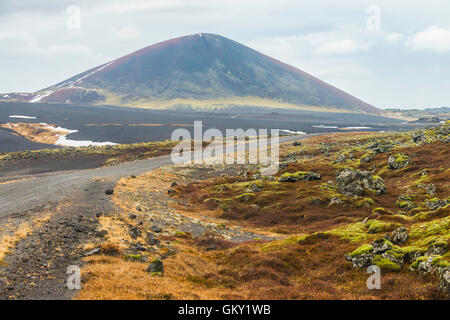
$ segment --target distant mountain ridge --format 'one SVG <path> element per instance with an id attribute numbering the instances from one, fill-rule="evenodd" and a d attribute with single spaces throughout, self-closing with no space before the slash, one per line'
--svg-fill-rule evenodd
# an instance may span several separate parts
<path id="1" fill-rule="evenodd" d="M 381 115 L 383 111 L 348 94 L 294 67 L 276 60 L 234 41 L 218 35 L 201 33 L 169 40 L 155 44 L 87 71 L 33 94 L 27 98 L 20 95 L 19 99 L 33 102 L 106 104 L 155 108 L 193 108 L 204 109 L 225 108 L 231 106 L 256 106 L 278 108 L 299 108 L 329 111 L 358 112 Z"/>
<path id="2" fill-rule="evenodd" d="M 385 109 L 385 114 L 388 116 L 409 121 L 426 122 L 436 122 L 445 121 L 450 119 L 450 107 L 435 107 L 437 108 L 413 109 Z"/>

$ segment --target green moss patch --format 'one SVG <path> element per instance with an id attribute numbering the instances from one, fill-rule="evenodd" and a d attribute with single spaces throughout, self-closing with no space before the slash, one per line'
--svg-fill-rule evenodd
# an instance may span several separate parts
<path id="1" fill-rule="evenodd" d="M 387 232 L 391 231 L 400 226 L 400 224 L 396 223 L 384 222 L 379 220 L 373 219 L 369 220 L 368 220 L 366 224 L 366 228 L 368 229 L 368 233 L 374 234 L 375 233 L 383 232 Z"/>
<path id="2" fill-rule="evenodd" d="M 377 265 L 381 270 L 386 272 L 393 271 L 399 271 L 401 270 L 401 266 L 396 263 L 393 262 L 386 258 L 384 258 L 380 255 L 376 255 L 372 261 L 372 264 Z"/>

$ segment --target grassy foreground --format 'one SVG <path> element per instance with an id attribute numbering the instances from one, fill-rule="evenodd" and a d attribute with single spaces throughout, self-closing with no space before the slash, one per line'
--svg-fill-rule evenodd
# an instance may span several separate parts
<path id="1" fill-rule="evenodd" d="M 78 299 L 443 299 L 448 298 L 449 245 L 450 237 L 450 169 L 448 139 L 450 122 L 442 126 L 413 133 L 341 133 L 311 138 L 300 144 L 285 144 L 282 148 L 281 170 L 276 177 L 260 177 L 258 166 L 232 167 L 187 167 L 159 170 L 142 176 L 123 179 L 117 186 L 114 197 L 116 205 L 122 209 L 120 214 L 101 218 L 101 227 L 107 235 L 101 245 L 99 254 L 87 258 L 83 273 L 86 279 Z M 369 290 L 366 285 L 368 275 L 365 268 L 376 264 L 382 271 L 381 290 Z M 240 241 L 229 234 L 240 229 L 252 231 L 255 235 L 250 241 Z M 182 227 L 191 223 L 192 219 L 208 226 L 208 231 L 201 234 Z M 160 217 L 175 214 L 175 218 L 159 228 L 154 226 Z M 163 270 L 148 270 L 149 264 L 163 266 Z M 136 251 L 136 243 L 142 246 Z"/>

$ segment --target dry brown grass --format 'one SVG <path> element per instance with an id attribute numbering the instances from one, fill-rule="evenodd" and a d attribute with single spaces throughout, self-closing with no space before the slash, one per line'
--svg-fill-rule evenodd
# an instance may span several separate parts
<path id="1" fill-rule="evenodd" d="M 165 273 L 163 277 L 153 277 L 145 270 L 148 264 L 128 261 L 120 257 L 98 256 L 86 259 L 88 264 L 83 269 L 83 288 L 76 299 L 234 299 L 419 299 L 436 298 L 435 276 L 419 276 L 408 272 L 382 274 L 382 290 L 368 290 L 366 286 L 367 275 L 364 269 L 353 269 L 350 264 L 343 259 L 343 254 L 351 250 L 352 245 L 335 237 L 328 237 L 324 239 L 287 242 L 274 250 L 265 249 L 266 243 L 249 243 L 211 253 L 207 252 L 187 241 L 177 245 L 179 253 L 164 260 Z"/>
<path id="2" fill-rule="evenodd" d="M 27 223 L 21 223 L 13 234 L 14 235 L 4 235 L 0 241 L 0 263 L 2 263 L 5 256 L 10 253 L 10 250 L 14 247 L 16 243 L 25 238 L 31 232 L 31 228 L 29 224 Z"/>
<path id="3" fill-rule="evenodd" d="M 222 177 L 201 181 L 191 181 L 167 171 L 157 170 L 134 179 L 124 179 L 119 182 L 113 200 L 123 210 L 119 220 L 112 217 L 102 219 L 101 225 L 110 232 L 105 245 L 120 248 L 120 239 L 127 239 L 127 231 L 123 224 L 128 213 L 145 214 L 134 209 L 137 202 L 147 211 L 157 210 L 154 203 L 145 202 L 145 194 L 167 189 L 172 181 L 178 181 L 175 197 L 187 200 L 188 206 L 173 206 L 174 210 L 199 219 L 220 217 L 230 225 L 241 225 L 253 230 L 291 233 L 290 237 L 275 241 L 255 241 L 247 243 L 233 243 L 214 237 L 197 238 L 178 236 L 165 237 L 177 249 L 177 254 L 164 259 L 165 277 L 153 277 L 146 271 L 147 263 L 126 261 L 123 257 L 105 255 L 88 258 L 83 273 L 84 283 L 78 299 L 434 299 L 439 298 L 436 285 L 439 279 L 434 275 L 423 275 L 409 271 L 406 263 L 400 272 L 383 272 L 381 290 L 368 290 L 366 284 L 368 276 L 365 269 L 353 269 L 350 262 L 345 261 L 344 254 L 385 234 L 368 234 L 361 222 L 366 217 L 400 223 L 409 228 L 416 222 L 411 217 L 399 215 L 372 213 L 373 208 L 382 207 L 395 213 L 400 209 L 396 206 L 397 195 L 415 191 L 418 203 L 427 197 L 417 186 L 418 173 L 425 169 L 432 173 L 427 181 L 436 184 L 438 197 L 445 198 L 449 192 L 449 145 L 442 143 L 412 147 L 397 147 L 393 152 L 410 154 L 412 161 L 409 166 L 398 171 L 386 170 L 388 154 L 378 154 L 370 164 L 353 161 L 346 164 L 355 168 L 369 170 L 374 165 L 376 172 L 382 176 L 389 188 L 385 195 L 367 195 L 375 202 L 367 206 L 357 206 L 357 200 L 349 197 L 344 207 L 327 206 L 332 192 L 322 186 L 329 180 L 333 180 L 340 166 L 332 164 L 335 157 L 352 143 L 383 137 L 392 137 L 391 134 L 369 133 L 342 133 L 331 136 L 320 136 L 303 142 L 302 146 L 294 149 L 291 144 L 285 144 L 281 151 L 282 156 L 303 149 L 305 157 L 298 163 L 292 163 L 280 172 L 311 171 L 323 174 L 322 180 L 316 181 L 290 183 L 262 182 L 264 188 L 249 202 L 234 201 L 229 212 L 203 201 L 209 198 L 233 199 L 247 188 L 237 177 Z M 420 223 L 448 215 L 448 207 L 425 215 Z M 329 156 L 322 154 L 319 142 L 342 142 L 344 146 L 332 146 Z M 214 187 L 228 182 L 233 188 L 218 193 Z M 316 204 L 309 202 L 308 198 L 318 198 L 324 202 Z M 355 151 L 356 160 L 364 153 L 362 149 Z M 208 246 L 215 246 L 217 251 L 205 251 Z M 158 255 L 149 254 L 150 260 Z M 310 235 L 318 230 L 325 232 Z"/>
<path id="4" fill-rule="evenodd" d="M 0 240 L 0 264 L 2 263 L 6 255 L 8 255 L 18 242 L 23 239 L 30 235 L 35 229 L 40 227 L 42 224 L 50 219 L 51 213 L 42 213 L 36 218 L 28 222 L 23 222 L 15 226 L 8 226 L 7 224 L 3 225 L 1 232 L 4 234 Z"/>
<path id="5" fill-rule="evenodd" d="M 339 153 L 347 148 L 347 144 L 332 146 L 329 157 L 320 152 L 321 146 L 317 143 L 328 142 L 352 143 L 356 141 L 365 142 L 372 138 L 391 137 L 398 134 L 362 133 L 342 133 L 315 137 L 304 141 L 301 147 L 292 148 L 292 143 L 282 145 L 281 156 L 304 149 L 304 155 L 299 163 L 289 163 L 287 168 L 280 170 L 278 176 L 286 172 L 311 171 L 322 174 L 322 179 L 315 181 L 299 181 L 295 183 L 260 182 L 263 191 L 254 193 L 255 199 L 243 202 L 235 201 L 236 197 L 246 191 L 247 187 L 237 177 L 223 177 L 177 186 L 177 196 L 195 204 L 196 208 L 208 215 L 221 218 L 250 227 L 261 227 L 274 232 L 300 233 L 327 230 L 352 221 L 362 221 L 366 216 L 389 220 L 389 217 L 372 216 L 373 208 L 382 207 L 396 214 L 400 209 L 397 204 L 397 197 L 402 194 L 416 193 L 415 200 L 419 205 L 429 197 L 425 192 L 425 189 L 418 186 L 419 173 L 426 168 L 430 174 L 426 183 L 434 183 L 436 187 L 436 198 L 446 198 L 450 192 L 450 171 L 445 169 L 450 168 L 449 145 L 442 142 L 413 147 L 400 147 L 389 153 L 378 154 L 370 163 L 359 162 L 359 158 L 365 153 L 364 149 L 355 151 L 355 161 L 342 165 L 332 163 Z M 345 206 L 329 206 L 330 200 L 339 191 L 327 188 L 326 183 L 333 180 L 338 169 L 345 166 L 352 167 L 363 170 L 371 170 L 375 168 L 375 174 L 379 174 L 384 180 L 387 186 L 387 193 L 382 195 L 370 194 L 365 195 L 374 203 L 361 205 L 362 198 L 356 199 L 347 196 Z M 390 153 L 401 153 L 411 156 L 411 164 L 400 170 L 390 170 L 386 168 Z M 204 202 L 211 197 L 227 202 L 228 210 L 224 210 L 217 204 Z M 223 184 L 231 184 L 231 189 L 216 193 L 214 187 Z"/>

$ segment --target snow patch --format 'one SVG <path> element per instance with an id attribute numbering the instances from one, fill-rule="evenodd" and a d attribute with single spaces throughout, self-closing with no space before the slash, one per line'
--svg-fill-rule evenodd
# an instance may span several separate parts
<path id="1" fill-rule="evenodd" d="M 45 126 L 47 127 L 44 128 L 54 131 L 64 132 L 65 133 L 61 135 L 57 135 L 58 139 L 55 143 L 55 145 L 63 146 L 76 147 L 99 146 L 117 145 L 115 144 L 117 143 L 109 142 L 96 142 L 85 140 L 75 140 L 67 139 L 67 136 L 73 133 L 77 133 L 79 131 L 77 130 L 72 130 L 60 127 L 54 127 L 49 125 L 45 123 L 40 123 Z"/>
<path id="2" fill-rule="evenodd" d="M 37 117 L 32 116 L 16 115 L 10 115 L 9 118 L 13 118 L 26 119 L 37 119 Z"/>
<path id="3" fill-rule="evenodd" d="M 339 127 L 335 126 L 320 125 L 316 125 L 311 127 L 318 128 L 325 128 L 332 129 L 336 129 Z"/>
<path id="4" fill-rule="evenodd" d="M 52 94 L 54 92 L 52 91 L 47 91 L 45 94 L 41 95 L 38 94 L 36 97 L 29 101 L 31 103 L 35 103 L 40 101 L 44 98 Z"/>
<path id="5" fill-rule="evenodd" d="M 306 132 L 300 131 L 283 130 L 282 130 L 280 130 L 280 131 L 292 134 L 303 135 L 301 134 L 306 134 Z"/>
<path id="6" fill-rule="evenodd" d="M 343 128 L 346 129 L 350 130 L 357 129 L 374 129 L 371 127 L 345 127 L 347 128 Z"/>
<path id="7" fill-rule="evenodd" d="M 115 62 L 116 61 L 113 61 L 109 63 L 88 74 L 78 79 L 72 83 L 69 87 L 70 88 L 71 88 L 76 84 L 80 82 L 82 82 L 82 80 L 93 75 L 98 72 L 106 68 Z"/>

